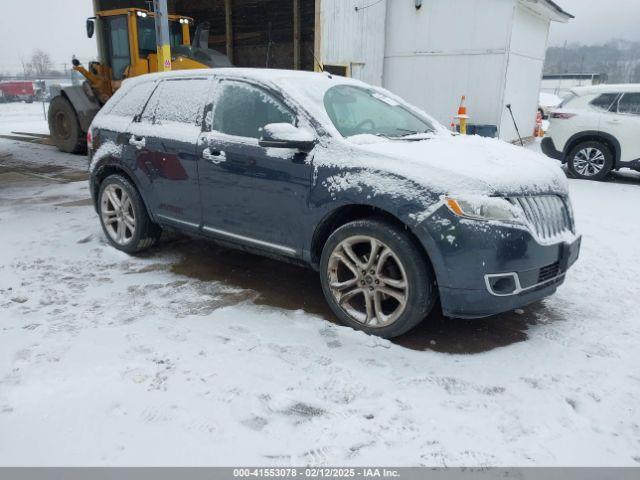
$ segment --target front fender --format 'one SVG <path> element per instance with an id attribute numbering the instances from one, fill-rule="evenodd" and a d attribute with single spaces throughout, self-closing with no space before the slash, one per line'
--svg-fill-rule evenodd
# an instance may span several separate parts
<path id="1" fill-rule="evenodd" d="M 425 222 L 433 212 L 443 205 L 439 196 L 413 181 L 385 172 L 353 169 L 341 171 L 316 171 L 316 180 L 309 199 L 313 209 L 318 212 L 317 225 L 324 225 L 338 210 L 346 208 L 355 208 L 374 209 L 394 218 L 405 226 L 418 240 L 431 261 L 438 284 L 448 285 L 449 280 L 444 259 Z"/>

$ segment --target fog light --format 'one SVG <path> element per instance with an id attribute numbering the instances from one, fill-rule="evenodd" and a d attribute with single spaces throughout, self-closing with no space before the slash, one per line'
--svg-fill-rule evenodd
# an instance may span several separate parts
<path id="1" fill-rule="evenodd" d="M 517 294 L 521 291 L 519 279 L 516 273 L 509 273 L 505 274 L 501 274 L 485 275 L 486 286 L 488 290 L 492 295 L 499 296 L 505 296 Z"/>
<path id="2" fill-rule="evenodd" d="M 509 294 L 514 292 L 516 288 L 515 282 L 513 277 L 503 277 L 501 278 L 496 278 L 491 281 L 492 289 L 494 292 L 502 294 Z"/>

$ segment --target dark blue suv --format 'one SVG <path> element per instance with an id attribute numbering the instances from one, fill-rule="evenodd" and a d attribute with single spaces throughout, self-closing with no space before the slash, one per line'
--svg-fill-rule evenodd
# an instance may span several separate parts
<path id="1" fill-rule="evenodd" d="M 165 227 L 205 236 L 225 245 L 308 265 L 319 270 L 323 291 L 334 313 L 345 324 L 386 338 L 407 332 L 427 316 L 439 297 L 444 315 L 467 318 L 483 317 L 519 307 L 554 293 L 578 255 L 581 238 L 576 235 L 565 175 L 550 159 L 497 140 L 454 135 L 426 114 L 387 91 L 350 79 L 319 73 L 250 69 L 223 69 L 149 75 L 126 81 L 95 119 L 88 135 L 92 195 L 107 239 L 114 247 L 131 254 L 153 246 Z"/>

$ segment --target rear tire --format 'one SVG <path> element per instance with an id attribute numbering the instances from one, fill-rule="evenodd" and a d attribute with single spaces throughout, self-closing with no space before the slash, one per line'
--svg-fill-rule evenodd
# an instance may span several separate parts
<path id="1" fill-rule="evenodd" d="M 434 276 L 429 265 L 420 248 L 406 232 L 385 221 L 370 219 L 349 222 L 332 233 L 324 246 L 320 262 L 321 282 L 325 297 L 335 315 L 344 324 L 367 333 L 385 338 L 392 338 L 404 334 L 425 319 L 432 309 L 437 299 Z"/>
<path id="2" fill-rule="evenodd" d="M 75 110 L 69 101 L 60 94 L 52 99 L 49 107 L 48 116 L 48 121 L 51 138 L 54 144 L 59 150 L 69 153 L 81 153 L 86 151 L 86 139 L 84 133 L 80 127 Z"/>
<path id="3" fill-rule="evenodd" d="M 120 175 L 114 174 L 104 179 L 100 186 L 98 198 L 98 208 L 101 224 L 108 241 L 113 247 L 130 254 L 136 253 L 150 248 L 158 241 L 162 232 L 161 228 L 151 220 L 139 193 L 133 184 L 126 178 Z"/>
<path id="4" fill-rule="evenodd" d="M 575 178 L 587 180 L 603 180 L 611 171 L 613 167 L 613 154 L 608 146 L 602 142 L 598 141 L 587 141 L 578 144 L 570 151 L 567 160 L 568 169 Z"/>

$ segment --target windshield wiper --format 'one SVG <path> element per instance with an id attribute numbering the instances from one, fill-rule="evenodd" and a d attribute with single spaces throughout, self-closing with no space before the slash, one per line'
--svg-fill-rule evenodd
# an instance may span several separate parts
<path id="1" fill-rule="evenodd" d="M 403 139 L 412 140 L 405 138 L 414 135 L 420 135 L 435 132 L 431 129 L 427 129 L 423 131 L 419 131 L 411 129 L 408 129 L 397 127 L 394 128 L 398 131 L 405 132 L 407 133 L 404 135 L 389 136 L 389 138 Z M 422 138 L 417 138 L 414 140 L 422 140 Z"/>
<path id="2" fill-rule="evenodd" d="M 420 132 L 416 130 L 412 129 L 408 129 L 399 127 L 394 127 L 397 131 L 401 131 L 406 132 L 409 134 L 413 134 L 426 133 L 424 132 Z"/>

